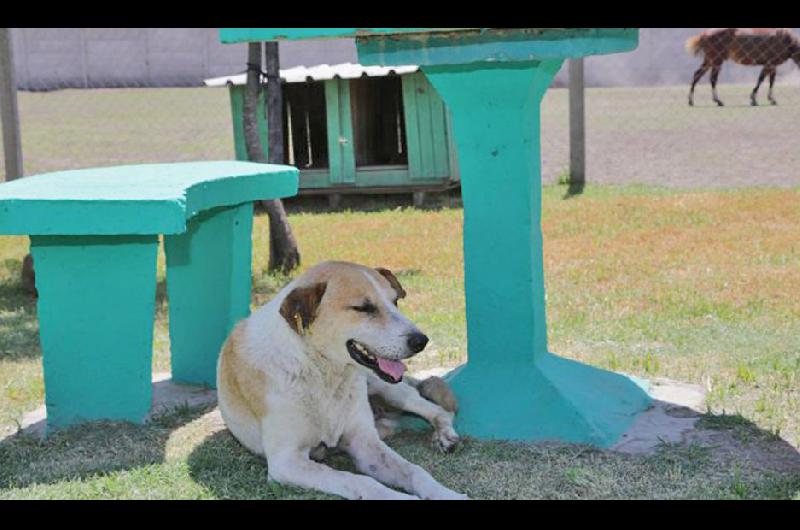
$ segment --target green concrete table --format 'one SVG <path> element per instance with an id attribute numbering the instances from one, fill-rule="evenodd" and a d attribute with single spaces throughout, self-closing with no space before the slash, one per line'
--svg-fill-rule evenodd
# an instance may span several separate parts
<path id="1" fill-rule="evenodd" d="M 36 271 L 36 285 L 39 293 L 38 312 L 44 371 L 48 429 L 88 420 L 109 419 L 141 422 L 150 411 L 153 332 L 156 291 L 156 262 L 160 234 L 164 235 L 167 271 L 172 373 L 174 381 L 215 386 L 217 354 L 233 323 L 250 313 L 252 201 L 296 195 L 299 172 L 288 166 L 223 161 L 211 162 L 124 166 L 59 172 L 32 176 L 0 185 L 0 234 L 29 235 Z"/>
<path id="2" fill-rule="evenodd" d="M 637 47 L 637 29 L 513 29 L 509 30 L 466 28 L 431 29 L 417 28 L 222 28 L 221 39 L 225 43 L 287 39 L 355 37 L 360 61 L 364 65 L 417 64 L 442 97 L 451 113 L 461 174 L 464 209 L 464 257 L 468 344 L 468 361 L 448 376 L 461 404 L 456 426 L 464 433 L 482 438 L 533 440 L 555 439 L 610 447 L 651 402 L 643 386 L 626 377 L 556 356 L 548 351 L 542 257 L 540 147 L 540 101 L 565 58 L 628 51 Z"/>

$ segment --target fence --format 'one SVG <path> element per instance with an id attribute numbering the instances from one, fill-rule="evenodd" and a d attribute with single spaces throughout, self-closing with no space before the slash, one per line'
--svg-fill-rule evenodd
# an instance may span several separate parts
<path id="1" fill-rule="evenodd" d="M 12 30 L 23 165 L 26 174 L 71 168 L 129 163 L 233 158 L 234 154 L 228 90 L 200 86 L 204 78 L 243 72 L 247 54 L 244 47 L 218 44 L 215 29 L 47 29 Z M 767 102 L 768 78 L 759 92 L 761 106 L 750 106 L 750 94 L 761 68 L 724 62 L 716 89 L 725 106 L 720 108 L 712 101 L 707 73 L 697 86 L 694 107 L 688 106 L 689 85 L 703 58 L 685 53 L 686 39 L 701 32 L 701 28 L 641 29 L 638 50 L 613 56 L 587 58 L 584 63 L 585 176 L 587 183 L 641 183 L 688 187 L 800 184 L 800 149 L 796 149 L 800 130 L 800 72 L 791 60 L 778 66 L 774 90 L 777 106 Z M 542 137 L 543 181 L 550 183 L 568 178 L 570 163 L 569 67 L 566 62 L 542 104 Z M 281 43 L 281 66 L 358 61 L 352 41 L 313 43 Z M 765 47 L 756 38 L 742 53 L 754 59 Z M 581 113 L 574 113 L 572 123 L 578 123 Z"/>
<path id="2" fill-rule="evenodd" d="M 774 94 L 778 104 L 770 105 L 767 99 L 769 79 L 765 80 L 758 93 L 759 106 L 751 106 L 750 94 L 762 69 L 727 61 L 722 64 L 716 91 L 726 106 L 720 107 L 712 100 L 709 70 L 697 85 L 692 108 L 688 103 L 689 88 L 694 74 L 703 62 L 703 53 L 696 56 L 686 52 L 687 40 L 701 33 L 701 28 L 641 29 L 638 49 L 631 53 L 585 59 L 585 119 L 586 179 L 588 183 L 617 184 L 641 183 L 683 187 L 800 186 L 800 143 L 800 70 L 791 59 L 777 67 Z M 549 90 L 542 105 L 542 152 L 544 181 L 551 182 L 566 178 L 569 172 L 569 100 L 567 88 Z M 758 61 L 766 55 L 779 56 L 784 45 L 774 40 L 750 38 L 739 44 L 733 53 L 742 61 Z M 557 86 L 566 86 L 568 77 L 566 65 L 556 79 Z M 723 48 L 711 47 L 712 55 Z"/>

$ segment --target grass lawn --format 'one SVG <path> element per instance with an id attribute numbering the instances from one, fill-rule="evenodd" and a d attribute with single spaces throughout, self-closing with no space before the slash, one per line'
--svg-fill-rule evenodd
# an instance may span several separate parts
<path id="1" fill-rule="evenodd" d="M 667 377 L 707 386 L 709 414 L 701 423 L 737 448 L 733 453 L 699 445 L 665 445 L 653 456 L 621 455 L 574 445 L 538 445 L 467 440 L 455 455 L 437 455 L 424 434 L 402 434 L 388 441 L 401 453 L 424 467 L 445 484 L 476 498 L 800 498 L 800 466 L 796 463 L 800 437 L 800 244 L 800 189 L 754 189 L 730 191 L 685 191 L 644 186 L 588 187 L 583 196 L 565 200 L 563 186 L 544 187 L 544 247 L 550 350 L 563 356 L 645 377 Z M 211 409 L 181 407 L 144 426 L 105 424 L 76 427 L 40 441 L 20 435 L 0 443 L 0 498 L 325 498 L 317 493 L 265 483 L 265 463 L 237 445 Z M 349 260 L 394 269 L 409 294 L 400 307 L 432 337 L 430 346 L 409 364 L 412 369 L 455 365 L 466 358 L 461 235 L 462 210 L 456 198 L 442 196 L 440 208 L 416 210 L 396 205 L 395 201 L 373 202 L 376 207 L 330 213 L 290 207 L 290 219 L 300 245 L 305 268 L 325 259 Z M 27 238 L 0 236 L 0 432 L 12 432 L 22 413 L 42 403 L 43 391 L 35 306 L 22 292 L 18 281 L 21 257 L 27 252 Z M 264 274 L 268 253 L 266 216 L 257 217 L 254 233 L 254 305 L 265 303 L 288 279 Z M 163 281 L 158 290 L 154 370 L 168 370 L 167 303 Z M 332 465 L 349 469 L 348 460 L 334 456 Z M 782 449 L 789 459 L 769 458 L 772 450 Z M 159 259 L 159 280 L 164 277 L 163 254 Z"/>

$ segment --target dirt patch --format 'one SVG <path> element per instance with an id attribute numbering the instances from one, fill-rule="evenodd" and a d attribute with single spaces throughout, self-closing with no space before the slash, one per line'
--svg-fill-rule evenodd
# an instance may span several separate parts
<path id="1" fill-rule="evenodd" d="M 761 431 L 752 424 L 746 427 L 748 433 L 743 435 L 742 430 L 732 429 L 717 430 L 713 429 L 697 429 L 688 434 L 686 443 L 709 448 L 711 457 L 716 464 L 722 469 L 729 469 L 732 465 L 740 468 L 743 473 L 757 473 L 770 472 L 783 474 L 800 473 L 800 453 L 790 444 L 781 438 Z"/>

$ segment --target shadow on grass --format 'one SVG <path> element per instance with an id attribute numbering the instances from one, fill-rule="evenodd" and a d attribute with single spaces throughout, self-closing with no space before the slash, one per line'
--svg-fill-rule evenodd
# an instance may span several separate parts
<path id="1" fill-rule="evenodd" d="M 37 300 L 24 290 L 20 281 L 0 281 L 0 359 L 24 359 L 37 358 L 41 356 L 38 332 L 37 307 Z M 8 262 L 13 260 L 6 260 L 6 267 L 10 267 Z"/>
<path id="2" fill-rule="evenodd" d="M 23 488 L 40 484 L 52 484 L 69 481 L 83 481 L 108 475 L 113 472 L 128 470 L 164 462 L 166 444 L 173 431 L 193 421 L 214 408 L 214 405 L 196 407 L 175 407 L 172 411 L 157 416 L 142 426 L 126 422 L 94 422 L 55 431 L 44 438 L 26 431 L 15 434 L 0 441 L 0 490 Z"/>
<path id="3" fill-rule="evenodd" d="M 432 192 L 427 192 L 425 203 L 419 207 L 413 207 L 412 192 L 395 194 L 375 194 L 365 195 L 359 194 L 343 195 L 338 208 L 331 208 L 326 195 L 306 195 L 283 199 L 284 205 L 287 213 L 326 213 L 343 211 L 374 212 L 393 210 L 400 208 L 416 209 L 423 211 L 436 211 L 451 208 L 462 208 L 461 189 L 457 188 L 451 190 Z M 256 212 L 261 213 L 261 208 L 257 206 Z"/>
<path id="4" fill-rule="evenodd" d="M 583 194 L 585 187 L 585 181 L 579 181 L 577 182 L 570 182 L 568 186 L 567 190 L 562 199 L 569 199 L 576 196 Z"/>
<path id="5" fill-rule="evenodd" d="M 252 453 L 238 442 L 228 430 L 224 429 L 205 438 L 190 454 L 187 461 L 191 478 L 209 489 L 217 499 L 301 499 L 336 498 L 315 491 L 281 485 L 267 480 L 268 467 L 265 458 Z M 340 469 L 347 469 L 341 459 L 333 467 Z M 331 459 L 327 459 L 326 464 L 332 464 Z"/>
<path id="6" fill-rule="evenodd" d="M 706 415 L 701 418 L 702 428 L 698 430 L 698 440 L 706 443 L 662 444 L 654 455 L 628 455 L 576 444 L 487 441 L 466 438 L 454 454 L 443 455 L 431 447 L 428 432 L 405 432 L 387 439 L 388 444 L 405 458 L 427 470 L 440 482 L 475 499 L 598 499 L 607 498 L 792 499 L 800 497 L 800 455 L 795 448 L 775 435 L 762 430 L 746 419 Z M 267 482 L 267 465 L 264 459 L 251 453 L 237 442 L 226 429 L 205 438 L 188 457 L 190 476 L 220 499 L 290 499 L 329 498 L 323 494 Z M 325 463 L 336 469 L 354 471 L 351 459 L 339 453 L 326 457 Z"/>

